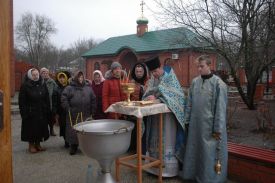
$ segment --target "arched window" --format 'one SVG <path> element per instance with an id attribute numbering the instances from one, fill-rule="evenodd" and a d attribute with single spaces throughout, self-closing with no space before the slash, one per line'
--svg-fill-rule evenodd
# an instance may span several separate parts
<path id="1" fill-rule="evenodd" d="M 94 66 L 94 70 L 100 70 L 100 66 L 99 62 L 95 62 Z"/>
<path id="2" fill-rule="evenodd" d="M 112 65 L 113 60 L 104 60 L 103 59 L 102 64 L 107 66 L 107 69 L 110 69 L 111 63 Z"/>

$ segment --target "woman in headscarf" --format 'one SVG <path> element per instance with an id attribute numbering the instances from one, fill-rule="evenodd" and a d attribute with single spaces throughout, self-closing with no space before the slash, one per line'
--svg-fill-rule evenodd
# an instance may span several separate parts
<path id="1" fill-rule="evenodd" d="M 65 109 L 67 114 L 66 119 L 66 141 L 70 143 L 70 154 L 72 155 L 76 154 L 78 146 L 78 141 L 76 132 L 72 127 L 76 124 L 85 120 L 96 112 L 96 98 L 92 89 L 85 80 L 84 75 L 82 71 L 77 71 L 69 85 L 66 87 L 62 93 L 61 98 L 61 104 L 64 109 Z"/>
<path id="2" fill-rule="evenodd" d="M 21 136 L 21 140 L 29 143 L 29 153 L 35 153 L 39 151 L 43 151 L 46 149 L 41 147 L 40 142 L 45 141 L 49 138 L 48 123 L 49 118 L 50 120 L 50 105 L 49 94 L 45 83 L 43 83 L 38 70 L 34 68 L 28 70 L 24 83 L 21 86 L 19 94 L 19 104 L 20 112 L 22 119 Z"/>
<path id="3" fill-rule="evenodd" d="M 70 81 L 68 81 L 71 76 L 71 74 L 67 71 L 61 71 L 56 74 L 56 82 L 58 86 L 56 89 L 55 91 L 54 89 L 53 97 L 52 102 L 53 100 L 52 107 L 53 107 L 52 110 L 55 117 L 55 121 L 59 123 L 60 131 L 60 137 L 61 135 L 64 139 L 65 143 L 65 148 L 67 148 L 69 147 L 69 143 L 67 142 L 65 137 L 66 133 L 65 134 L 66 128 L 66 115 L 67 113 L 61 105 L 61 95 L 66 86 L 68 86 L 69 82 Z"/>
<path id="4" fill-rule="evenodd" d="M 95 94 L 96 98 L 96 104 L 97 108 L 95 113 L 93 117 L 93 119 L 102 119 L 106 118 L 106 114 L 103 112 L 102 107 L 102 92 L 104 80 L 105 80 L 101 72 L 102 71 L 96 70 L 93 73 L 93 75 L 92 88 Z"/>
<path id="5" fill-rule="evenodd" d="M 148 77 L 148 72 L 146 67 L 144 63 L 136 63 L 132 69 L 131 72 L 131 78 L 132 78 L 131 82 L 134 83 L 135 83 L 135 90 L 130 96 L 132 101 L 138 101 L 142 100 L 142 97 L 146 89 L 146 85 L 149 78 Z M 129 149 L 129 151 L 134 151 L 136 150 L 136 121 L 137 121 L 136 117 L 132 116 L 127 116 L 127 120 L 132 121 L 135 125 L 131 135 L 131 141 Z M 145 137 L 143 137 L 143 141 L 142 144 L 145 144 Z M 146 121 L 146 117 L 144 117 L 144 122 Z M 145 146 L 142 148 L 145 149 Z"/>
<path id="6" fill-rule="evenodd" d="M 148 73 L 146 67 L 143 63 L 136 63 L 133 68 L 131 72 L 132 82 L 136 84 L 135 87 L 135 92 L 131 94 L 131 100 L 135 101 L 139 101 L 142 100 L 142 95 L 143 97 L 144 92 L 146 89 L 146 84 L 149 78 L 148 77 Z"/>

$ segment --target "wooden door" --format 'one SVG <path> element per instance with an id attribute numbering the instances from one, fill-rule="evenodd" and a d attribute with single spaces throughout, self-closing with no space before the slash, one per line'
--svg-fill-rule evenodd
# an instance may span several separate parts
<path id="1" fill-rule="evenodd" d="M 0 0 L 0 74 L 1 77 L 0 82 L 0 88 L 3 92 L 3 102 L 1 102 L 3 105 L 3 110 L 2 114 L 3 118 L 3 126 L 0 130 L 0 182 L 11 183 L 12 181 L 12 161 L 11 138 L 11 128 L 10 105 L 10 95 L 11 91 L 10 78 L 10 73 L 12 53 L 12 21 L 12 0 Z"/>

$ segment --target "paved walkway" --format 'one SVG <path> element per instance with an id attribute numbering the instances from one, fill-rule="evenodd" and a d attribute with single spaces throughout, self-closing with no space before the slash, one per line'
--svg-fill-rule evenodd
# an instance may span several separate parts
<path id="1" fill-rule="evenodd" d="M 27 150 L 28 145 L 26 142 L 22 142 L 20 138 L 21 128 L 21 119 L 19 114 L 13 114 L 12 117 L 12 127 L 13 161 L 13 165 L 14 183 L 85 183 L 86 176 L 86 172 L 88 164 L 92 164 L 94 171 L 94 177 L 99 167 L 97 162 L 87 157 L 80 152 L 73 156 L 69 155 L 68 150 L 64 148 L 63 138 L 58 136 L 52 137 L 44 143 L 40 144 L 48 149 L 44 152 L 34 154 L 30 154 Z M 121 175 L 122 183 L 132 183 L 136 182 L 136 177 L 135 172 L 127 168 L 122 168 Z M 157 177 L 148 174 L 144 172 L 143 175 L 143 183 L 152 183 L 157 182 Z M 173 178 L 169 179 L 164 179 L 163 183 L 180 183 L 183 181 L 178 178 Z M 58 132 L 58 127 L 55 127 L 55 131 Z M 114 165 L 113 167 L 113 174 L 114 172 Z"/>
<path id="2" fill-rule="evenodd" d="M 20 138 L 21 132 L 21 118 L 18 109 L 17 102 L 13 98 L 12 107 L 12 134 L 13 168 L 13 178 L 14 183 L 86 183 L 86 173 L 88 164 L 92 164 L 94 177 L 96 176 L 99 166 L 97 162 L 87 157 L 80 152 L 73 156 L 69 155 L 69 150 L 64 148 L 64 143 L 63 138 L 59 137 L 60 136 L 51 137 L 45 142 L 40 144 L 48 150 L 35 154 L 31 154 L 27 151 L 28 145 L 26 142 L 22 142 Z M 129 169 L 124 166 L 121 170 L 121 183 L 133 183 L 137 181 L 135 171 Z M 157 183 L 157 177 L 143 172 L 143 183 Z M 175 177 L 177 178 L 169 178 L 163 179 L 163 183 L 182 183 L 182 179 Z M 55 133 L 59 132 L 59 127 L 55 125 Z M 114 163 L 112 172 L 114 173 Z M 232 183 L 234 182 L 228 181 L 228 183 Z"/>

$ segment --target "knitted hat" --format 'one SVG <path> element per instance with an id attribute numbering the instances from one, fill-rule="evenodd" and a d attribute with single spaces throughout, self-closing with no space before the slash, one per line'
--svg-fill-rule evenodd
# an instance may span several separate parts
<path id="1" fill-rule="evenodd" d="M 46 68 L 44 67 L 40 69 L 40 74 L 42 74 L 44 72 L 48 72 L 50 71 Z"/>
<path id="2" fill-rule="evenodd" d="M 110 69 L 113 70 L 118 67 L 122 68 L 121 64 L 118 62 L 113 62 L 111 65 Z"/>
<path id="3" fill-rule="evenodd" d="M 146 64 L 150 72 L 151 71 L 152 71 L 160 67 L 160 61 L 158 56 L 154 57 L 152 57 L 146 60 L 145 61 L 144 63 Z"/>

